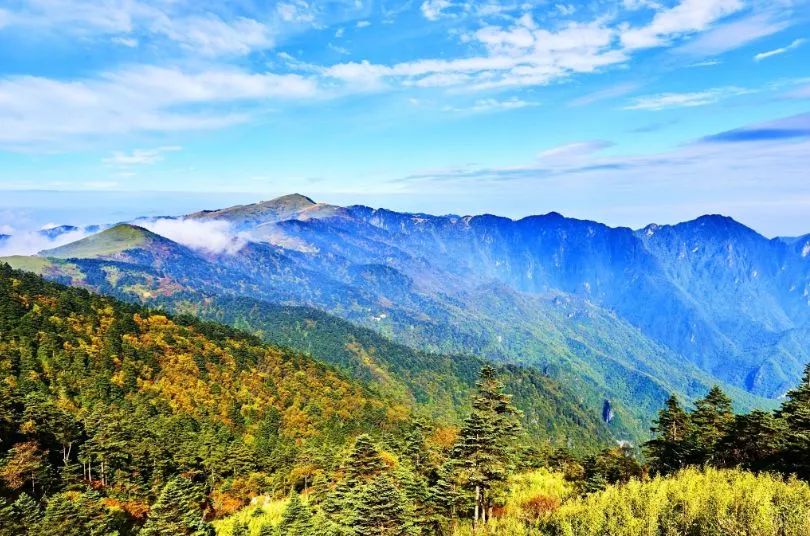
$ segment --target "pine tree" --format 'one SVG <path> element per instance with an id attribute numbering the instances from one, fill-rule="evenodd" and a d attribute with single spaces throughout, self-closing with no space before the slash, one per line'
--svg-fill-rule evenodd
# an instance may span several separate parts
<path id="1" fill-rule="evenodd" d="M 650 467 L 653 473 L 668 474 L 681 468 L 687 464 L 691 450 L 689 443 L 690 431 L 690 422 L 689 417 L 680 404 L 676 396 L 672 394 L 666 402 L 666 406 L 660 411 L 654 427 L 650 430 L 656 435 L 653 439 L 644 444 Z"/>
<path id="2" fill-rule="evenodd" d="M 778 411 L 778 416 L 784 419 L 786 426 L 785 445 L 782 457 L 787 471 L 796 473 L 800 478 L 810 480 L 810 363 L 805 368 L 800 384 L 795 388 L 789 391 L 786 396 L 786 400 Z"/>
<path id="3" fill-rule="evenodd" d="M 453 451 L 452 456 L 462 473 L 462 479 L 466 482 L 468 490 L 473 493 L 474 523 L 478 523 L 479 519 L 485 522 L 489 516 L 493 502 L 493 492 L 495 487 L 504 483 L 513 467 L 516 439 L 520 429 L 518 418 L 519 414 L 512 405 L 510 396 L 503 392 L 504 386 L 497 378 L 494 367 L 487 365 L 482 369 L 472 404 L 472 412 L 465 422 Z"/>
<path id="4" fill-rule="evenodd" d="M 235 521 L 231 529 L 231 536 L 248 536 L 249 530 L 247 523 L 240 521 Z"/>
<path id="5" fill-rule="evenodd" d="M 403 536 L 415 533 L 409 508 L 407 502 L 388 474 L 380 474 L 364 487 L 357 499 L 357 504 L 351 526 L 358 535 L 391 536 Z"/>
<path id="6" fill-rule="evenodd" d="M 19 524 L 27 530 L 31 534 L 36 533 L 35 529 L 42 518 L 42 513 L 37 503 L 26 493 L 22 493 L 11 506 L 14 516 Z"/>
<path id="7" fill-rule="evenodd" d="M 781 469 L 778 463 L 778 458 L 784 447 L 785 433 L 785 422 L 769 412 L 755 410 L 748 414 L 736 416 L 726 436 L 718 443 L 717 448 L 718 461 L 726 467 L 740 466 L 748 470 L 759 471 Z"/>
<path id="8" fill-rule="evenodd" d="M 165 485 L 156 502 L 152 506 L 147 521 L 140 533 L 143 536 L 168 536 L 173 535 L 210 536 L 214 534 L 213 528 L 203 520 L 200 506 L 203 496 L 201 489 L 190 481 L 181 477 L 175 477 Z"/>
<path id="9" fill-rule="evenodd" d="M 305 536 L 313 533 L 312 516 L 310 508 L 302 502 L 299 493 L 293 492 L 282 516 L 282 519 L 279 525 L 279 531 L 281 536 Z"/>
<path id="10" fill-rule="evenodd" d="M 278 531 L 269 523 L 265 523 L 260 526 L 258 533 L 258 536 L 278 536 Z"/>
<path id="11" fill-rule="evenodd" d="M 26 525 L 20 522 L 12 506 L 6 502 L 7 501 L 0 496 L 0 536 L 18 536 L 30 533 L 34 527 L 33 525 Z"/>
<path id="12" fill-rule="evenodd" d="M 717 444 L 727 433 L 734 420 L 731 399 L 715 384 L 704 398 L 695 403 L 696 409 L 690 414 L 691 432 L 692 436 L 689 442 L 692 449 L 690 456 L 691 462 L 697 464 L 713 464 L 715 460 L 716 448 Z"/>
<path id="13" fill-rule="evenodd" d="M 386 467 L 379 454 L 378 450 L 370 438 L 366 433 L 357 437 L 353 448 L 346 460 L 344 467 L 346 481 L 353 486 L 368 481 L 383 471 Z"/>

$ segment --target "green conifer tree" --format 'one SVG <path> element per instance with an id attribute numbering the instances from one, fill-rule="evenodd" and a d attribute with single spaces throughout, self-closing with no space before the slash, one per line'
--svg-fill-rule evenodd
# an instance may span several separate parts
<path id="1" fill-rule="evenodd" d="M 248 536 L 249 530 L 247 523 L 240 521 L 235 521 L 231 529 L 231 536 Z"/>
<path id="2" fill-rule="evenodd" d="M 297 492 L 291 492 L 290 500 L 282 516 L 282 519 L 279 525 L 279 531 L 281 536 L 307 536 L 313 533 L 312 513 L 308 505 L 304 504 Z"/>
<path id="3" fill-rule="evenodd" d="M 758 471 L 782 469 L 779 463 L 779 455 L 783 452 L 785 436 L 785 424 L 783 420 L 775 417 L 772 413 L 759 410 L 755 410 L 748 414 L 736 416 L 727 434 L 717 445 L 718 461 L 721 465 L 728 467 L 739 466 L 749 470 Z"/>
<path id="4" fill-rule="evenodd" d="M 412 535 L 416 533 L 408 503 L 389 475 L 381 474 L 376 477 L 364 487 L 357 497 L 357 504 L 351 525 L 357 535 L 394 536 L 401 536 Z"/>
<path id="5" fill-rule="evenodd" d="M 481 520 L 485 522 L 491 511 L 496 487 L 504 484 L 514 465 L 514 455 L 517 445 L 516 440 L 520 430 L 519 414 L 511 402 L 511 396 L 504 393 L 504 386 L 498 379 L 494 368 L 486 364 L 482 369 L 472 404 L 472 413 L 465 421 L 452 454 L 456 467 L 462 471 L 462 479 L 473 496 L 473 517 L 475 525 Z"/>
<path id="6" fill-rule="evenodd" d="M 37 503 L 26 493 L 22 493 L 11 506 L 15 518 L 20 526 L 27 530 L 29 534 L 36 534 L 35 529 L 42 518 L 42 513 Z"/>
<path id="7" fill-rule="evenodd" d="M 212 527 L 204 521 L 200 507 L 203 498 L 202 489 L 187 479 L 180 477 L 175 477 L 165 485 L 158 498 L 151 508 L 146 522 L 140 533 L 143 536 L 167 536 L 171 535 L 212 536 L 214 532 Z"/>
<path id="8" fill-rule="evenodd" d="M 714 464 L 716 460 L 716 448 L 718 443 L 727 433 L 734 420 L 731 399 L 715 384 L 706 396 L 695 403 L 696 408 L 690 415 L 690 429 L 692 436 L 689 442 L 692 449 L 690 456 L 690 462 L 697 464 Z"/>
<path id="9" fill-rule="evenodd" d="M 786 426 L 785 443 L 782 457 L 784 469 L 795 474 L 806 480 L 810 480 L 810 363 L 805 368 L 801 381 L 797 387 L 789 391 L 786 395 L 786 400 L 778 411 L 778 416 L 784 420 Z"/>
<path id="10" fill-rule="evenodd" d="M 672 395 L 668 399 L 664 408 L 660 410 L 655 425 L 650 429 L 656 436 L 644 445 L 652 473 L 668 474 L 681 468 L 687 464 L 691 450 L 689 439 L 691 435 L 689 417 L 682 407 L 676 396 Z"/>

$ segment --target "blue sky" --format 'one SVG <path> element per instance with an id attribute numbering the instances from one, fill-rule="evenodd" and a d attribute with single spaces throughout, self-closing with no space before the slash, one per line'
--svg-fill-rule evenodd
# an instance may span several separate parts
<path id="1" fill-rule="evenodd" d="M 434 0 L 386 2 L 344 1 L 0 0 L 0 225 L 118 219 L 144 214 L 173 213 L 300 192 L 324 201 L 439 213 L 497 213 L 513 217 L 555 210 L 571 216 L 636 227 L 652 222 L 671 223 L 706 213 L 729 214 L 768 235 L 810 233 L 810 2 L 803 0 L 626 0 L 583 2 Z"/>

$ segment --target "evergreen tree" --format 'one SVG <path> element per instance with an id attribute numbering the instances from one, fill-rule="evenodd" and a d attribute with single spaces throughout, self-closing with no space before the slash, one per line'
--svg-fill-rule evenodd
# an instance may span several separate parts
<path id="1" fill-rule="evenodd" d="M 642 467 L 635 458 L 630 447 L 625 445 L 604 450 L 594 456 L 590 456 L 584 460 L 583 466 L 584 470 L 584 489 L 588 492 L 598 491 L 605 488 L 608 484 L 625 483 L 632 478 L 640 477 L 642 473 Z"/>
<path id="2" fill-rule="evenodd" d="M 644 444 L 652 473 L 668 474 L 685 466 L 688 462 L 691 449 L 689 443 L 690 433 L 690 422 L 689 417 L 680 404 L 676 396 L 672 394 L 666 402 L 666 406 L 660 411 L 654 427 L 650 428 L 656 437 Z"/>
<path id="3" fill-rule="evenodd" d="M 29 534 L 36 534 L 35 529 L 42 518 L 42 513 L 37 503 L 26 493 L 22 493 L 11 506 L 13 514 L 19 525 L 25 528 Z"/>
<path id="4" fill-rule="evenodd" d="M 737 415 L 724 438 L 717 444 L 717 454 L 719 463 L 727 467 L 739 466 L 749 470 L 760 471 L 775 469 L 781 469 L 778 462 L 780 454 L 784 447 L 785 425 L 784 421 L 775 417 L 772 413 L 760 410 L 756 410 L 746 415 Z"/>
<path id="5" fill-rule="evenodd" d="M 140 533 L 143 536 L 168 536 L 173 535 L 210 536 L 214 534 L 213 528 L 203 520 L 202 513 L 200 507 L 203 497 L 202 490 L 192 482 L 182 477 L 175 477 L 165 485 L 157 500 L 151 507 L 147 521 Z"/>
<path id="6" fill-rule="evenodd" d="M 258 533 L 258 536 L 278 536 L 278 531 L 269 523 L 265 523 L 260 526 Z"/>
<path id="7" fill-rule="evenodd" d="M 240 521 L 235 521 L 231 529 L 231 536 L 248 536 L 249 530 L 247 523 Z"/>
<path id="8" fill-rule="evenodd" d="M 368 481 L 383 471 L 386 467 L 379 454 L 378 450 L 370 438 L 366 433 L 357 437 L 353 448 L 344 465 L 345 479 L 352 487 Z"/>
<path id="9" fill-rule="evenodd" d="M 801 479 L 810 480 L 810 363 L 805 368 L 800 384 L 795 388 L 789 391 L 786 396 L 786 400 L 778 411 L 778 416 L 784 419 L 786 425 L 785 444 L 783 454 L 784 464 L 786 471 L 796 473 Z"/>
<path id="10" fill-rule="evenodd" d="M 309 507 L 301 501 L 300 495 L 296 492 L 292 492 L 289 502 L 283 514 L 279 527 L 280 536 L 304 536 L 313 533 L 312 514 Z"/>
<path id="11" fill-rule="evenodd" d="M 365 485 L 377 476 L 384 472 L 387 468 L 370 436 L 364 434 L 357 437 L 351 450 L 341 466 L 342 476 L 332 491 L 327 494 L 320 507 L 324 514 L 317 531 L 324 534 L 347 534 L 352 532 L 351 524 L 359 495 Z"/>
<path id="12" fill-rule="evenodd" d="M 411 513 L 406 500 L 389 475 L 381 474 L 376 477 L 367 485 L 363 489 L 357 499 L 357 504 L 351 526 L 358 535 L 393 536 L 402 536 L 415 534 Z"/>
<path id="13" fill-rule="evenodd" d="M 0 536 L 20 536 L 30 533 L 28 532 L 34 526 L 26 526 L 19 522 L 15 512 L 11 505 L 4 499 L 0 496 Z"/>
<path id="14" fill-rule="evenodd" d="M 465 421 L 453 451 L 452 456 L 462 474 L 462 479 L 473 496 L 474 522 L 478 523 L 479 519 L 485 522 L 489 515 L 493 502 L 494 488 L 504 483 L 513 467 L 517 436 L 520 430 L 517 410 L 511 405 L 511 396 L 504 393 L 504 386 L 498 379 L 494 368 L 486 364 L 482 369 L 472 404 L 472 413 Z"/>
<path id="15" fill-rule="evenodd" d="M 695 404 L 696 408 L 690 415 L 691 432 L 692 436 L 689 442 L 692 449 L 690 456 L 690 462 L 698 464 L 713 464 L 715 461 L 716 447 L 718 443 L 727 433 L 734 420 L 731 400 L 716 384 L 703 399 L 698 400 Z"/>

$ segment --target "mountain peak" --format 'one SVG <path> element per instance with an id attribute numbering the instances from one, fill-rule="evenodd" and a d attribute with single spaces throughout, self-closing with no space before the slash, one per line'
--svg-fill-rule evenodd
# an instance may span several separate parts
<path id="1" fill-rule="evenodd" d="M 103 231 L 59 247 L 39 252 L 38 255 L 47 257 L 60 258 L 93 258 L 104 257 L 120 253 L 124 251 L 137 248 L 149 243 L 164 242 L 169 240 L 141 227 L 131 224 L 121 223 Z"/>
<path id="2" fill-rule="evenodd" d="M 317 204 L 314 200 L 309 197 L 302 194 L 297 193 L 293 193 L 278 197 L 264 203 L 285 204 L 294 204 L 307 206 Z"/>
<path id="3" fill-rule="evenodd" d="M 202 211 L 188 215 L 189 218 L 210 220 L 217 219 L 222 219 L 241 224 L 257 224 L 282 220 L 294 217 L 303 211 L 311 209 L 320 205 L 310 198 L 301 194 L 294 193 L 268 200 L 246 205 L 237 205 L 223 209 Z"/>

